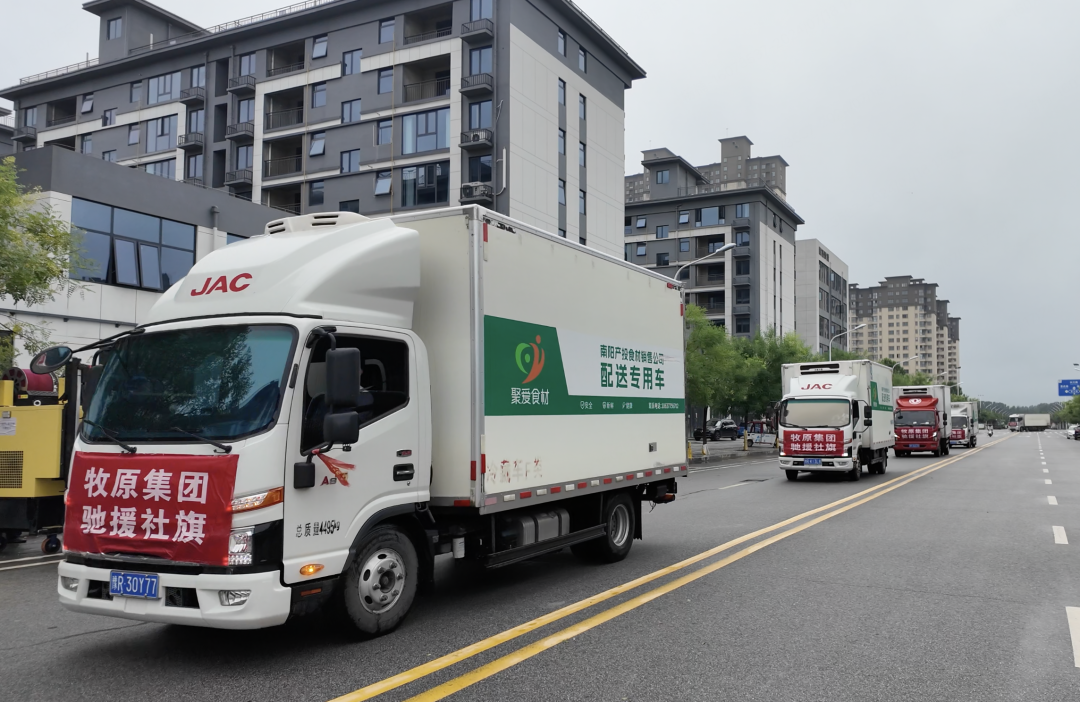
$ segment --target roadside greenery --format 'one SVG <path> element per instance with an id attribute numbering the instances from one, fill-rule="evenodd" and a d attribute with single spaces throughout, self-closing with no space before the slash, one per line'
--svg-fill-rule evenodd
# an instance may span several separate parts
<path id="1" fill-rule="evenodd" d="M 1067 424 L 1080 424 L 1080 396 L 1074 396 L 1062 406 L 1060 410 L 1052 415 L 1052 421 Z"/>

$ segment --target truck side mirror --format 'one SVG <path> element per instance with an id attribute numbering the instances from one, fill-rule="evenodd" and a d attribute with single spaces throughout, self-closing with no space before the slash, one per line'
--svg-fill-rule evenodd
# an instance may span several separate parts
<path id="1" fill-rule="evenodd" d="M 354 348 L 328 349 L 325 359 L 326 386 L 325 401 L 330 408 L 341 407 L 352 408 L 359 404 L 361 368 L 361 355 L 359 349 Z"/>
<path id="2" fill-rule="evenodd" d="M 33 358 L 30 365 L 30 370 L 36 374 L 48 374 L 53 372 L 64 366 L 70 359 L 73 353 L 69 347 L 63 346 L 55 346 L 42 351 Z"/>
<path id="3" fill-rule="evenodd" d="M 869 404 L 863 407 L 863 414 L 864 420 L 867 420 L 867 424 L 869 427 L 869 420 L 872 420 L 872 408 Z"/>
<path id="4" fill-rule="evenodd" d="M 864 420 L 864 426 L 868 427 L 873 425 L 873 420 L 868 418 Z"/>
<path id="5" fill-rule="evenodd" d="M 343 444 L 355 444 L 359 437 L 359 416 L 353 409 L 340 412 L 327 414 L 324 419 L 323 430 L 323 438 L 325 442 Z"/>

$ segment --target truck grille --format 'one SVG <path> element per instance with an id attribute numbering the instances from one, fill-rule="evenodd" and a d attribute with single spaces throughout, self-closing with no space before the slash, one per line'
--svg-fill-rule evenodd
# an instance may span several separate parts
<path id="1" fill-rule="evenodd" d="M 23 451 L 0 451 L 0 489 L 20 489 L 23 485 Z"/>

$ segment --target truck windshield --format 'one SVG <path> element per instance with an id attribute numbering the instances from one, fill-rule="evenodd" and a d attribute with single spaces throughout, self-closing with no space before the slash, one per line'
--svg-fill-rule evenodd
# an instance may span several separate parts
<path id="1" fill-rule="evenodd" d="M 107 360 L 81 431 L 88 441 L 106 441 L 105 430 L 126 441 L 196 441 L 183 431 L 218 440 L 233 440 L 263 430 L 272 422 L 280 402 L 296 336 L 294 328 L 281 325 L 235 325 L 146 333 L 121 339 Z"/>
<path id="2" fill-rule="evenodd" d="M 782 426 L 804 428 L 831 427 L 843 427 L 851 424 L 851 405 L 847 401 L 841 400 L 809 399 L 792 399 L 783 403 L 780 415 L 780 422 Z"/>
<path id="3" fill-rule="evenodd" d="M 895 426 L 936 426 L 936 412 L 931 410 L 906 410 L 895 413 L 894 421 Z"/>
<path id="4" fill-rule="evenodd" d="M 968 418 L 964 416 L 954 415 L 951 421 L 952 428 L 964 428 L 968 426 Z"/>

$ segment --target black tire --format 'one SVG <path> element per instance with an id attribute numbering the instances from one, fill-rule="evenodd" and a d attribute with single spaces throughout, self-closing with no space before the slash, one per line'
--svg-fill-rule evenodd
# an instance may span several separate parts
<path id="1" fill-rule="evenodd" d="M 630 495 L 624 492 L 613 496 L 605 501 L 602 523 L 608 526 L 608 532 L 601 537 L 575 545 L 571 550 L 575 555 L 586 560 L 608 563 L 620 562 L 627 556 L 631 548 L 636 530 L 636 512 Z"/>
<path id="2" fill-rule="evenodd" d="M 420 577 L 419 563 L 415 548 L 410 539 L 396 527 L 388 525 L 376 528 L 366 537 L 356 552 L 356 557 L 352 564 L 341 576 L 338 594 L 338 604 L 344 623 L 350 624 L 353 631 L 362 637 L 373 637 L 390 632 L 400 625 L 410 609 L 415 597 Z M 380 607 L 379 595 L 384 587 L 391 592 L 380 596 L 390 602 Z"/>
<path id="3" fill-rule="evenodd" d="M 42 552 L 46 554 L 54 554 L 60 552 L 62 545 L 60 540 L 54 534 L 43 540 L 41 547 Z"/>
<path id="4" fill-rule="evenodd" d="M 950 455 L 951 451 L 951 445 L 947 440 L 944 444 L 943 449 L 943 455 Z"/>
<path id="5" fill-rule="evenodd" d="M 943 450 L 939 447 L 932 452 L 933 457 L 938 457 L 942 456 L 943 452 Z"/>
<path id="6" fill-rule="evenodd" d="M 877 473 L 880 475 L 884 475 L 886 473 L 888 462 L 888 457 L 887 455 L 882 458 L 882 461 L 878 465 L 878 469 Z"/>
<path id="7" fill-rule="evenodd" d="M 798 478 L 799 470 L 785 470 L 787 480 L 792 481 L 796 481 Z"/>
<path id="8" fill-rule="evenodd" d="M 854 464 L 852 468 L 847 474 L 847 479 L 850 481 L 857 481 L 861 480 L 863 468 L 857 456 L 853 460 Z"/>
<path id="9" fill-rule="evenodd" d="M 0 552 L 6 547 L 8 543 L 8 539 L 6 533 L 0 531 Z"/>
<path id="10" fill-rule="evenodd" d="M 752 448 L 754 444 L 754 441 L 751 439 L 747 439 L 747 448 Z"/>

